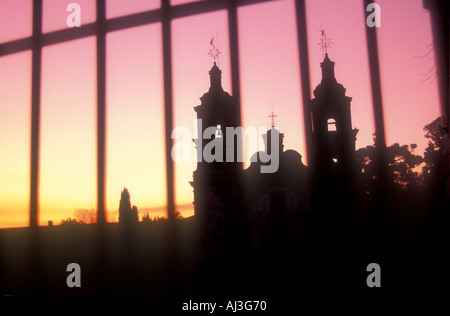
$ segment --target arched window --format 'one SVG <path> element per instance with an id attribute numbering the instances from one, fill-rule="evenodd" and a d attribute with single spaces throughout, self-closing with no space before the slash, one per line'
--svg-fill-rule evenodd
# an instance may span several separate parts
<path id="1" fill-rule="evenodd" d="M 336 131 L 336 120 L 333 118 L 331 118 L 327 120 L 328 132 Z"/>

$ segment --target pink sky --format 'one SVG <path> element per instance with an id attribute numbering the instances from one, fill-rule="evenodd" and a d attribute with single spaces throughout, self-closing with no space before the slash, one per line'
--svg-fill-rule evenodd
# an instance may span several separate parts
<path id="1" fill-rule="evenodd" d="M 132 203 L 138 206 L 141 216 L 146 212 L 157 214 L 164 211 L 166 194 L 165 183 L 161 24 L 154 24 L 110 33 L 107 37 L 107 220 L 116 220 L 120 191 L 125 186 L 130 190 Z M 39 223 L 46 226 L 48 219 L 58 223 L 61 219 L 71 217 L 76 208 L 96 208 L 96 83 L 95 38 L 91 37 L 67 43 L 45 47 L 42 54 L 40 185 Z M 276 124 L 285 135 L 285 149 L 295 149 L 305 156 L 304 139 L 294 4 L 294 0 L 282 0 L 243 7 L 238 9 L 242 110 L 243 126 L 270 127 L 271 102 L 277 115 Z M 433 66 L 434 58 L 416 58 L 428 52 L 427 46 L 432 42 L 428 13 L 423 9 L 421 0 L 380 1 L 382 26 L 378 29 L 384 110 L 388 145 L 395 142 L 402 144 L 418 143 L 417 153 L 422 154 L 426 144 L 422 127 L 439 115 L 436 81 L 421 82 L 423 75 Z M 311 79 L 311 88 L 315 88 L 321 78 L 320 66 L 323 56 L 319 46 L 320 28 L 324 28 L 334 44 L 328 51 L 330 59 L 336 62 L 336 77 L 352 99 L 352 124 L 359 129 L 357 148 L 371 145 L 374 130 L 366 47 L 364 9 L 360 0 L 315 0 L 306 2 Z M 0 58 L 0 227 L 28 226 L 31 78 L 31 52 L 25 52 Z M 208 72 L 213 62 L 207 55 L 209 40 L 218 36 L 224 90 L 231 92 L 227 15 L 226 10 L 174 20 L 172 26 L 174 109 L 174 126 L 186 126 L 194 132 L 195 107 L 201 103 L 199 99 L 209 88 Z M 31 0 L 1 0 L 0 8 L 0 43 L 31 35 Z M 95 0 L 74 1 L 44 0 L 43 31 L 49 32 L 67 27 L 65 23 L 68 13 L 64 10 L 69 2 L 80 3 L 82 25 L 95 21 Z M 196 163 L 176 163 L 176 206 L 186 217 L 192 214 L 192 189 L 190 183 Z M 107 0 L 107 18 L 158 8 L 160 1 L 137 1 Z M 188 2 L 179 0 L 171 4 Z"/>

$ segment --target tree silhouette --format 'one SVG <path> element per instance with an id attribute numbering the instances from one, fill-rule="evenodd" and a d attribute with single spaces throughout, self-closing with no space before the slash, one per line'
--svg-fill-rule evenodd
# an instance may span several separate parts
<path id="1" fill-rule="evenodd" d="M 182 219 L 184 218 L 181 213 L 180 211 L 175 211 L 174 214 L 175 219 Z"/>
<path id="2" fill-rule="evenodd" d="M 388 170 L 393 178 L 394 182 L 398 184 L 401 189 L 411 189 L 422 185 L 422 178 L 419 172 L 413 170 L 423 162 L 423 157 L 419 155 L 414 154 L 414 151 L 417 146 L 416 144 L 404 145 L 400 146 L 397 142 L 387 148 L 388 164 Z"/>
<path id="3" fill-rule="evenodd" d="M 74 211 L 74 215 L 77 220 L 79 223 L 88 224 L 92 224 L 97 222 L 97 212 L 95 211 L 96 210 L 92 208 L 90 209 L 77 209 Z"/>
<path id="4" fill-rule="evenodd" d="M 71 219 L 73 218 L 70 217 L 62 220 L 61 221 L 59 225 L 69 225 L 80 224 L 80 222 L 75 218 Z"/>
<path id="5" fill-rule="evenodd" d="M 152 219 L 150 217 L 149 212 L 145 212 L 147 213 L 142 216 L 142 220 L 141 221 L 145 223 L 148 223 L 152 221 Z"/>
<path id="6" fill-rule="evenodd" d="M 432 174 L 436 173 L 437 165 L 441 158 L 443 149 L 448 145 L 449 138 L 448 137 L 449 129 L 448 122 L 447 118 L 442 117 L 438 117 L 432 122 L 424 126 L 423 130 L 426 132 L 425 137 L 429 139 L 428 146 L 425 150 L 424 155 L 424 160 L 425 164 L 422 171 L 424 176 L 426 180 L 429 180 Z"/>
<path id="7" fill-rule="evenodd" d="M 395 143 L 386 148 L 387 172 L 390 178 L 397 187 L 404 190 L 420 187 L 422 185 L 423 181 L 421 174 L 413 169 L 417 168 L 423 161 L 423 157 L 414 153 L 417 144 L 403 145 Z M 376 137 L 374 137 L 374 144 L 357 150 L 356 153 L 356 158 L 358 166 L 361 171 L 361 180 L 365 188 L 366 193 L 370 193 L 373 189 L 374 183 L 377 180 L 374 165 L 374 161 L 376 153 Z"/>
<path id="8" fill-rule="evenodd" d="M 148 212 L 146 214 L 142 216 L 142 222 L 148 223 L 155 222 L 161 222 L 166 221 L 169 219 L 165 216 L 162 216 L 158 215 L 151 218 Z M 180 211 L 176 211 L 175 210 L 174 215 L 175 220 L 179 220 L 184 219 Z"/>
<path id="9" fill-rule="evenodd" d="M 137 206 L 133 205 L 132 208 L 131 218 L 133 219 L 133 222 L 138 222 L 138 212 L 139 214 Z"/>
<path id="10" fill-rule="evenodd" d="M 121 193 L 121 198 L 119 204 L 119 223 L 125 223 L 123 224 L 138 222 L 138 210 L 136 206 L 131 207 L 130 194 L 128 190 L 125 186 Z"/>

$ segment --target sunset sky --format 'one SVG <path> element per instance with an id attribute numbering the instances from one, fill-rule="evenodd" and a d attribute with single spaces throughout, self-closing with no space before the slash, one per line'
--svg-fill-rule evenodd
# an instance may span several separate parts
<path id="1" fill-rule="evenodd" d="M 108 33 L 107 38 L 107 158 L 106 193 L 107 221 L 116 221 L 121 189 L 127 186 L 131 195 L 131 203 L 137 206 L 140 214 L 164 215 L 166 210 L 162 52 L 161 23 L 154 24 Z M 72 217 L 76 208 L 96 208 L 96 40 L 92 37 L 45 47 L 42 52 L 41 116 L 39 199 L 39 224 L 45 226 L 50 219 L 57 225 L 63 218 Z M 301 153 L 306 164 L 294 0 L 280 0 L 272 2 L 241 7 L 238 12 L 243 127 L 270 127 L 271 102 L 277 117 L 275 123 L 285 135 L 285 149 L 294 149 Z M 436 80 L 425 81 L 427 72 L 434 66 L 434 52 L 425 56 L 432 42 L 429 15 L 422 7 L 422 0 L 377 0 L 381 7 L 381 27 L 377 29 L 379 43 L 383 102 L 388 145 L 417 143 L 416 153 L 422 154 L 426 146 L 423 127 L 440 115 Z M 319 45 L 321 26 L 334 44 L 327 52 L 335 64 L 336 79 L 347 89 L 346 94 L 351 97 L 352 125 L 359 129 L 357 149 L 371 144 L 374 127 L 366 46 L 364 9 L 361 0 L 310 0 L 306 2 L 311 84 L 311 89 L 315 88 L 321 79 L 320 63 L 324 57 Z M 0 58 L 0 228 L 28 226 L 29 221 L 30 128 L 31 98 L 31 50 Z M 219 66 L 222 70 L 222 87 L 231 94 L 231 83 L 227 12 L 219 11 L 173 20 L 172 25 L 174 108 L 174 126 L 186 126 L 194 133 L 195 106 L 201 104 L 199 99 L 209 88 L 209 71 L 214 61 L 207 55 L 210 39 L 214 36 L 221 52 Z M 31 0 L 0 0 L 0 43 L 31 36 Z M 81 26 L 95 21 L 95 0 L 44 0 L 43 33 L 66 28 L 67 4 L 75 2 L 81 6 Z M 176 208 L 185 216 L 193 215 L 191 179 L 196 166 L 194 161 L 176 163 Z M 159 8 L 160 0 L 107 0 L 107 18 Z M 172 0 L 172 5 L 194 1 Z"/>

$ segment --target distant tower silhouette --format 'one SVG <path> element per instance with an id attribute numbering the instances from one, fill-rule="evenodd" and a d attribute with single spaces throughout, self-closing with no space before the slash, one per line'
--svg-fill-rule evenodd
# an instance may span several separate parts
<path id="1" fill-rule="evenodd" d="M 284 146 L 283 142 L 284 138 L 284 133 L 280 133 L 277 128 L 276 129 L 273 125 L 267 132 L 266 134 L 262 135 L 262 136 L 265 146 L 267 154 L 271 155 L 272 147 L 272 140 L 278 138 L 278 152 L 280 153 L 278 156 L 284 151 Z"/>
<path id="2" fill-rule="evenodd" d="M 277 115 L 274 115 L 273 110 L 273 101 L 271 104 L 271 115 L 267 116 L 271 118 L 271 127 L 275 127 L 275 117 L 277 117 Z"/>
<path id="3" fill-rule="evenodd" d="M 272 139 L 274 139 L 278 138 L 278 152 L 281 153 L 277 156 L 279 157 L 283 151 L 284 146 L 283 142 L 284 138 L 284 134 L 279 132 L 277 128 L 275 128 L 275 117 L 277 117 L 278 116 L 274 114 L 273 109 L 273 102 L 271 106 L 272 108 L 271 114 L 267 117 L 271 117 L 271 127 L 267 132 L 266 134 L 262 135 L 262 136 L 265 146 L 267 154 L 271 155 L 272 145 Z"/>

